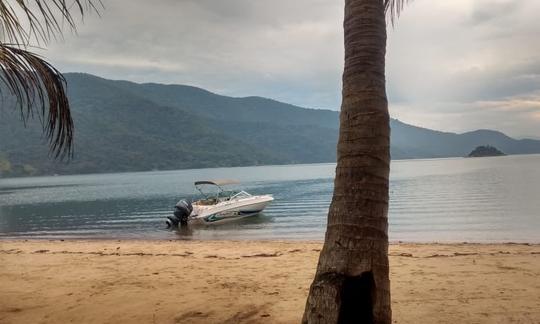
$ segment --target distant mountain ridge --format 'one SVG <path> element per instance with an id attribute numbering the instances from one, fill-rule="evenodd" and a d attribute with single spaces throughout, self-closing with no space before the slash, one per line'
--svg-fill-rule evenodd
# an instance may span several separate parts
<path id="1" fill-rule="evenodd" d="M 75 159 L 68 164 L 47 158 L 48 148 L 43 142 L 40 128 L 35 120 L 25 130 L 17 113 L 3 109 L 0 115 L 0 176 L 92 173 L 254 165 L 335 162 L 340 114 L 336 111 L 304 108 L 260 97 L 233 98 L 212 93 L 203 89 L 182 85 L 140 84 L 127 81 L 115 81 L 80 73 L 67 73 L 68 91 L 75 123 Z M 391 119 L 392 143 L 391 151 L 393 159 L 465 156 L 478 145 L 493 145 L 508 154 L 540 153 L 540 140 L 515 140 L 497 131 L 481 130 L 460 134 L 440 132 L 410 125 Z"/>

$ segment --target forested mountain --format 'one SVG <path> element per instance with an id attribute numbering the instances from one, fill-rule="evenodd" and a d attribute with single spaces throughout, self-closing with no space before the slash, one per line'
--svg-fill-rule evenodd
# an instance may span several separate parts
<path id="1" fill-rule="evenodd" d="M 50 159 L 37 121 L 33 121 L 25 129 L 17 113 L 8 109 L 0 109 L 0 176 L 134 171 L 249 165 L 330 162 L 335 162 L 339 112 L 329 110 L 307 109 L 259 97 L 234 98 L 218 95 L 199 88 L 178 85 L 140 84 L 124 81 L 113 81 L 86 74 L 67 73 L 68 89 L 76 129 L 75 138 L 75 157 L 69 164 Z M 461 134 L 445 133 L 412 126 L 392 119 L 392 158 L 419 158 L 465 156 L 478 145 L 493 145 L 509 154 L 528 153 L 540 153 L 540 140 L 515 140 L 499 132 L 484 130 Z M 9 105 L 9 98 L 1 103 Z"/>
<path id="2" fill-rule="evenodd" d="M 502 152 L 496 148 L 492 146 L 480 146 L 476 148 L 470 153 L 469 153 L 468 157 L 485 157 L 502 156 L 507 155 Z"/>
<path id="3" fill-rule="evenodd" d="M 527 139 L 517 140 L 510 137 L 500 132 L 491 130 L 478 130 L 461 134 L 436 131 L 406 124 L 396 120 L 391 120 L 392 136 L 392 148 L 394 158 L 427 158 L 450 157 L 460 157 L 467 156 L 475 147 L 485 145 L 495 146 L 508 154 L 527 154 L 540 153 L 540 141 Z"/>

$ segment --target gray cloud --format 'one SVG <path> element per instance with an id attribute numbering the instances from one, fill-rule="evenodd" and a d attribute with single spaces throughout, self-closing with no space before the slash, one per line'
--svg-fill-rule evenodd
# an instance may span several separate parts
<path id="1" fill-rule="evenodd" d="M 536 14 L 540 9 L 540 2 L 531 0 L 462 0 L 439 2 L 416 0 L 404 13 L 396 29 L 390 33 L 388 63 L 389 95 L 394 104 L 390 110 L 393 115 L 406 121 L 425 126 L 452 131 L 465 131 L 477 128 L 492 128 L 504 131 L 511 135 L 518 136 L 526 134 L 538 136 L 540 132 L 538 115 L 540 105 L 525 105 L 524 97 L 538 103 L 536 94 L 540 88 L 540 43 L 536 41 L 540 28 Z M 500 108 L 513 106 L 513 110 Z"/>
<path id="2" fill-rule="evenodd" d="M 103 0 L 106 7 L 101 18 L 87 17 L 77 36 L 67 36 L 63 42 L 52 44 L 43 54 L 64 71 L 83 71 L 111 78 L 147 82 L 190 84 L 223 94 L 237 96 L 260 95 L 303 106 L 339 109 L 343 60 L 342 27 L 343 3 L 335 0 L 260 1 L 246 0 L 158 0 Z M 476 128 L 496 128 L 515 135 L 527 134 L 540 136 L 538 94 L 540 87 L 540 44 L 537 40 L 540 30 L 537 14 L 540 10 L 540 0 L 459 0 L 447 1 L 415 0 L 406 8 L 395 29 L 390 29 L 387 60 L 388 86 L 392 114 L 404 121 L 423 126 L 452 131 L 464 131 Z"/>
<path id="3" fill-rule="evenodd" d="M 472 26 L 486 25 L 490 26 L 496 23 L 505 21 L 508 22 L 516 22 L 512 20 L 516 17 L 515 13 L 524 6 L 524 1 L 518 1 L 490 1 L 489 3 L 486 1 L 478 1 L 474 2 L 472 11 L 467 18 Z"/>

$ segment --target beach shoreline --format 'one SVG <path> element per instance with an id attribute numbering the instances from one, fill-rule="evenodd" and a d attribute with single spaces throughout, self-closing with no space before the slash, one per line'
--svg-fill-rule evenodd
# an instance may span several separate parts
<path id="1" fill-rule="evenodd" d="M 322 241 L 302 241 L 240 240 L 236 241 L 64 239 L 0 239 L 0 284 L 3 296 L 0 300 L 0 323 L 55 323 L 73 321 L 83 323 L 295 323 L 300 321 L 309 287 L 315 271 Z M 463 243 L 391 243 L 389 250 L 391 270 L 393 318 L 396 323 L 540 323 L 540 245 L 531 243 Z"/>
<path id="2" fill-rule="evenodd" d="M 149 242 L 153 243 L 162 242 L 233 242 L 262 243 L 293 243 L 324 244 L 324 238 L 319 239 L 301 238 L 296 239 L 284 238 L 260 238 L 256 239 L 250 238 L 241 238 L 243 237 L 229 239 L 219 238 L 186 238 L 140 237 L 126 237 L 112 238 L 108 236 L 102 236 L 64 236 L 60 237 L 56 236 L 0 236 L 0 244 L 3 242 L 9 243 L 26 242 L 123 242 Z M 396 245 L 511 245 L 540 246 L 540 240 L 485 240 L 479 241 L 454 239 L 433 241 L 408 239 L 397 239 L 393 240 L 389 240 L 389 246 Z"/>

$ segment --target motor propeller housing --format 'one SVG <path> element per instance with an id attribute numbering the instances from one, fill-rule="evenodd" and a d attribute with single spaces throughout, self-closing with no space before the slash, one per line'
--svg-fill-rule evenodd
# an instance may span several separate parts
<path id="1" fill-rule="evenodd" d="M 193 210 L 193 207 L 190 201 L 185 200 L 181 200 L 175 205 L 175 209 L 173 215 L 167 217 L 166 222 L 168 228 L 173 227 L 178 227 L 178 225 L 186 226 L 188 223 L 188 219 Z"/>

